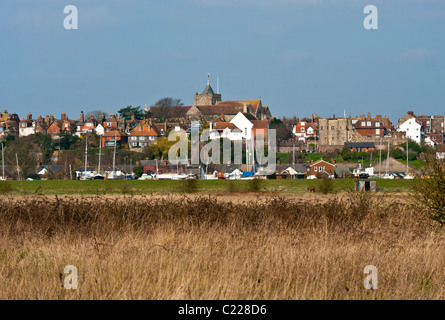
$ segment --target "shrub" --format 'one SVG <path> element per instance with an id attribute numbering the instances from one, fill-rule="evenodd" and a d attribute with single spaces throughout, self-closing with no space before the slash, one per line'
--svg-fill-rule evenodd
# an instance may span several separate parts
<path id="1" fill-rule="evenodd" d="M 445 222 L 445 161 L 442 159 L 437 159 L 434 153 L 423 157 L 425 165 L 417 176 L 418 182 L 413 184 L 413 191 L 412 198 L 415 203 L 428 210 L 432 219 L 443 225 Z"/>
<path id="2" fill-rule="evenodd" d="M 262 180 L 255 178 L 251 180 L 248 180 L 248 183 L 247 188 L 248 192 L 260 192 L 263 184 L 262 182 L 263 182 Z"/>
<path id="3" fill-rule="evenodd" d="M 198 191 L 198 180 L 196 179 L 187 179 L 181 181 L 181 186 L 180 191 L 184 192 L 185 193 L 194 193 Z"/>
<path id="4" fill-rule="evenodd" d="M 328 178 L 323 178 L 318 180 L 318 189 L 320 193 L 327 194 L 333 192 L 334 188 L 334 183 L 332 179 Z"/>
<path id="5" fill-rule="evenodd" d="M 130 183 L 126 183 L 120 186 L 120 190 L 122 194 L 132 194 L 132 187 Z"/>
<path id="6" fill-rule="evenodd" d="M 231 181 L 229 181 L 229 184 L 228 182 L 226 189 L 227 187 L 227 192 L 232 193 L 238 192 L 239 191 L 237 186 L 236 186 L 235 182 Z"/>
<path id="7" fill-rule="evenodd" d="M 13 188 L 12 189 L 12 185 L 10 181 L 0 181 L 0 194 L 6 194 L 11 192 Z"/>

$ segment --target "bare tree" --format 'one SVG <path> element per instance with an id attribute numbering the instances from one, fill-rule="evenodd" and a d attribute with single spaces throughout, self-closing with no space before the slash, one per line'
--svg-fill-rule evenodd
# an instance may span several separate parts
<path id="1" fill-rule="evenodd" d="M 182 106 L 185 104 L 183 103 L 182 103 L 181 99 L 178 99 L 170 97 L 166 97 L 159 100 L 154 104 L 151 106 L 160 107 L 169 107 Z"/>
<path id="2" fill-rule="evenodd" d="M 87 119 L 91 117 L 92 116 L 94 116 L 95 119 L 99 119 L 103 117 L 101 116 L 104 115 L 106 119 L 107 117 L 108 119 L 109 114 L 101 110 L 94 110 L 87 113 L 86 116 Z"/>

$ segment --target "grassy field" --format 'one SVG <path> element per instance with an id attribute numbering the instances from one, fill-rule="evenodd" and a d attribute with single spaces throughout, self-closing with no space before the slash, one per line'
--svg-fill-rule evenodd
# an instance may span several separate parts
<path id="1" fill-rule="evenodd" d="M 60 180 L 48 180 L 44 181 L 11 181 L 12 194 L 80 194 L 131 194 L 170 193 L 183 192 L 184 181 L 161 180 L 153 181 L 147 180 L 143 181 L 135 180 L 102 180 L 82 181 Z M 288 193 L 297 193 L 306 192 L 308 187 L 313 186 L 317 187 L 319 180 L 303 180 L 261 180 L 260 185 L 261 191 L 269 192 Z M 221 180 L 198 180 L 196 192 L 213 193 L 238 192 L 249 192 L 249 181 Z M 382 192 L 408 192 L 415 181 L 411 180 L 395 179 L 397 180 L 378 180 L 377 185 Z M 334 192 L 346 191 L 353 187 L 354 179 L 337 179 L 333 181 L 334 183 Z"/>
<path id="2" fill-rule="evenodd" d="M 0 299 L 358 299 L 445 299 L 445 238 L 444 229 L 433 223 L 424 212 L 415 209 L 399 196 L 384 194 L 355 193 L 348 196 L 331 195 L 329 201 L 303 200 L 304 195 L 297 195 L 287 200 L 274 196 L 246 202 L 221 201 L 213 197 L 190 197 L 183 195 L 169 195 L 164 198 L 148 196 L 111 197 L 93 196 L 81 198 L 74 196 L 54 197 L 40 196 L 0 197 Z M 364 267 L 374 265 L 378 271 L 378 289 L 366 290 L 363 285 Z M 78 290 L 64 289 L 64 267 L 74 265 L 78 271 Z"/>

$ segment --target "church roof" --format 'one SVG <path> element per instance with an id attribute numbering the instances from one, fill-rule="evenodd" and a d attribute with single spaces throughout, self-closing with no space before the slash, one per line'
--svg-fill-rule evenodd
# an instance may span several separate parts
<path id="1" fill-rule="evenodd" d="M 208 83 L 202 93 L 203 94 L 214 94 L 214 92 L 209 83 Z"/>
<path id="2" fill-rule="evenodd" d="M 149 117 L 152 118 L 179 118 L 183 117 L 183 118 L 187 117 L 187 112 L 190 110 L 191 106 L 181 106 L 163 107 L 159 107 L 151 106 L 149 112 Z"/>

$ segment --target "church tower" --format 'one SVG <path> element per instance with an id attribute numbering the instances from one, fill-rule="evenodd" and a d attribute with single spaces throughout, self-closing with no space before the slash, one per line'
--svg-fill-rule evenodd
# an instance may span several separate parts
<path id="1" fill-rule="evenodd" d="M 207 84 L 205 88 L 201 94 L 197 93 L 195 95 L 195 104 L 196 106 L 209 105 L 214 105 L 219 101 L 221 101 L 221 94 L 217 93 L 215 94 L 213 90 L 210 85 L 210 74 L 208 74 Z"/>

